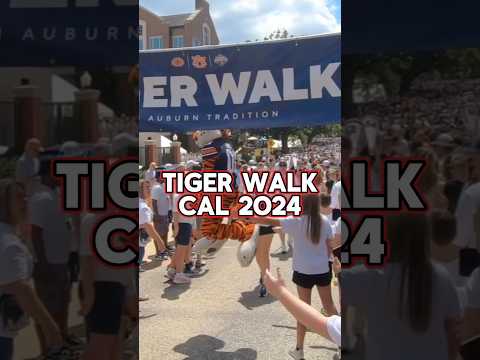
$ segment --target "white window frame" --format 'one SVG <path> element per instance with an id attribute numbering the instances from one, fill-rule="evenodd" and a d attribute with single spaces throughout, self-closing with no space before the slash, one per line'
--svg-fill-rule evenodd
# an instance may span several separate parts
<path id="1" fill-rule="evenodd" d="M 147 45 L 147 40 L 148 36 L 147 31 L 147 23 L 143 20 L 139 20 L 139 26 L 143 28 L 142 29 L 141 36 L 139 33 L 139 40 L 141 40 L 143 45 L 143 49 L 146 50 L 148 49 Z"/>
<path id="2" fill-rule="evenodd" d="M 202 41 L 203 45 L 211 45 L 211 31 L 210 27 L 207 23 L 203 23 L 202 26 Z M 206 38 L 206 33 L 208 38 L 207 40 Z"/>
<path id="3" fill-rule="evenodd" d="M 185 42 L 184 35 L 173 35 L 172 38 L 172 48 L 175 48 L 175 39 L 178 38 L 182 38 L 182 46 L 180 47 L 184 47 L 185 46 Z"/>
<path id="4" fill-rule="evenodd" d="M 163 36 L 159 35 L 154 35 L 156 36 L 150 36 L 149 39 L 149 48 L 152 49 L 157 49 L 152 46 L 152 40 L 159 39 L 161 40 L 162 46 L 162 47 L 158 49 L 165 48 L 165 44 L 164 41 Z"/>

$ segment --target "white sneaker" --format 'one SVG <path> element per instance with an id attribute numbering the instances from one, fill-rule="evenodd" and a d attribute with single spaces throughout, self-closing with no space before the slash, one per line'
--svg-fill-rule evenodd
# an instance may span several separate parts
<path id="1" fill-rule="evenodd" d="M 176 273 L 172 281 L 173 281 L 173 283 L 178 285 L 183 284 L 190 284 L 192 279 L 185 274 L 183 273 Z"/>
<path id="2" fill-rule="evenodd" d="M 296 360 L 305 360 L 304 356 L 304 352 L 303 349 L 299 349 L 298 351 L 295 347 L 295 349 L 293 349 L 288 352 L 291 357 Z"/>
<path id="3" fill-rule="evenodd" d="M 166 273 L 165 276 L 167 278 L 170 280 L 173 280 L 176 274 L 176 270 L 173 268 L 168 268 Z"/>

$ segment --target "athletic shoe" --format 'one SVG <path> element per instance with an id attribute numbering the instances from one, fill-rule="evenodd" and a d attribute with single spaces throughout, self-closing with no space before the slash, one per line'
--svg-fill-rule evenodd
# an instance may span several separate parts
<path id="1" fill-rule="evenodd" d="M 304 356 L 304 352 L 303 349 L 295 349 L 297 348 L 293 349 L 288 352 L 291 357 L 296 360 L 305 360 Z"/>
<path id="2" fill-rule="evenodd" d="M 176 270 L 173 268 L 169 267 L 166 272 L 165 277 L 169 279 L 169 280 L 173 280 L 176 274 Z"/>
<path id="3" fill-rule="evenodd" d="M 267 296 L 267 290 L 266 288 L 263 284 L 261 285 L 260 286 L 259 296 L 262 298 Z"/>
<path id="4" fill-rule="evenodd" d="M 190 263 L 186 263 L 185 266 L 185 270 L 188 270 L 190 272 L 192 271 L 194 266 L 193 262 L 188 262 Z"/>
<path id="5" fill-rule="evenodd" d="M 262 297 L 262 298 L 267 296 L 267 290 L 263 283 L 263 279 L 261 277 L 259 283 L 260 285 L 259 296 Z"/>
<path id="6" fill-rule="evenodd" d="M 282 244 L 281 251 L 280 253 L 283 254 L 287 254 L 288 252 L 287 247 L 283 245 Z"/>
<path id="7" fill-rule="evenodd" d="M 194 278 L 200 277 L 204 275 L 208 272 L 208 269 L 204 267 L 205 268 L 193 268 L 192 267 L 191 272 L 184 271 L 189 277 Z"/>
<path id="8" fill-rule="evenodd" d="M 195 268 L 199 269 L 203 267 L 207 264 L 205 261 L 200 260 L 196 260 L 195 264 Z"/>
<path id="9" fill-rule="evenodd" d="M 72 334 L 70 334 L 65 338 L 65 342 L 67 345 L 68 346 L 81 346 L 85 345 L 85 341 L 81 338 Z"/>
<path id="10" fill-rule="evenodd" d="M 159 261 L 169 260 L 168 259 L 168 257 L 169 255 L 167 251 L 164 251 L 159 254 L 155 255 L 153 259 Z"/>
<path id="11" fill-rule="evenodd" d="M 186 274 L 182 273 L 176 273 L 172 281 L 173 281 L 173 283 L 178 285 L 189 284 L 191 283 L 191 280 Z"/>
<path id="12" fill-rule="evenodd" d="M 227 242 L 226 240 L 217 240 L 212 243 L 207 251 L 208 254 L 214 253 L 220 250 Z"/>

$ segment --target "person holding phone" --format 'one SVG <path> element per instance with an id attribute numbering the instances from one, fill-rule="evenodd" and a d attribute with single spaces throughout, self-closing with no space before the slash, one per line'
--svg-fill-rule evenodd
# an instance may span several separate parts
<path id="1" fill-rule="evenodd" d="M 336 344 L 337 346 L 341 346 L 341 317 L 338 315 L 333 315 L 329 317 L 324 316 L 320 312 L 291 293 L 286 286 L 279 269 L 277 269 L 277 277 L 273 276 L 267 269 L 263 277 L 263 281 L 270 294 L 279 300 L 284 306 L 295 318 L 307 328 L 313 331 Z M 336 257 L 334 267 L 340 268 L 340 263 Z"/>

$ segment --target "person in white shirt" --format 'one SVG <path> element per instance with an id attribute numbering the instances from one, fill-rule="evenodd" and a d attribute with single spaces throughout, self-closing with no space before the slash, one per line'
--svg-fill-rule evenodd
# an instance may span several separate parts
<path id="1" fill-rule="evenodd" d="M 31 183 L 34 178 L 38 173 L 40 166 L 39 155 L 43 150 L 40 140 L 35 138 L 31 138 L 26 142 L 25 146 L 25 150 L 21 157 L 17 161 L 16 166 L 16 170 L 15 174 L 16 180 L 24 185 L 28 196 L 31 194 Z"/>
<path id="2" fill-rule="evenodd" d="M 395 360 L 409 359 L 414 360 L 434 359 L 443 360 L 455 360 L 458 353 L 457 328 L 462 315 L 457 291 L 449 275 L 443 268 L 432 261 L 429 255 L 430 231 L 431 225 L 428 214 L 407 212 L 387 218 L 387 235 L 390 245 L 390 257 L 388 262 L 381 270 L 358 265 L 342 271 L 338 277 L 342 294 L 342 305 L 354 307 L 367 315 L 365 335 L 366 358 L 374 360 L 390 359 Z"/>
<path id="3" fill-rule="evenodd" d="M 288 234 L 294 239 L 293 248 L 293 281 L 297 286 L 298 295 L 302 301 L 311 304 L 312 288 L 317 287 L 324 309 L 329 316 L 338 315 L 333 300 L 330 286 L 332 278 L 331 267 L 329 261 L 331 252 L 330 245 L 333 237 L 332 228 L 327 218 L 320 213 L 320 198 L 316 193 L 303 196 L 303 215 L 299 217 L 291 217 L 279 220 L 264 218 L 254 218 L 250 220 L 255 223 L 276 226 L 281 226 L 283 231 Z M 306 327 L 299 321 L 297 327 L 297 347 L 288 352 L 291 357 L 298 360 L 304 359 L 304 346 Z"/>
<path id="4" fill-rule="evenodd" d="M 461 336 L 462 340 L 462 355 L 466 355 L 467 352 L 473 355 L 473 343 L 476 342 L 477 346 L 480 341 L 480 268 L 476 268 L 471 275 L 462 291 L 465 299 L 464 308 L 464 323 L 463 323 Z M 464 359 L 468 360 L 476 358 L 475 356 L 468 357 L 464 356 Z M 474 352 L 478 355 L 478 348 L 476 346 L 477 351 Z"/>
<path id="5" fill-rule="evenodd" d="M 124 335 L 122 329 L 123 316 L 127 315 L 134 322 L 138 320 L 138 309 L 137 278 L 134 266 L 115 267 L 105 263 L 95 254 L 93 243 L 93 232 L 97 224 L 105 217 L 105 213 L 86 213 L 82 218 L 81 223 L 80 246 L 79 250 L 80 256 L 80 279 L 82 292 L 81 301 L 81 314 L 85 317 L 88 336 L 88 342 L 83 356 L 85 360 L 118 360 L 122 358 Z M 121 248 L 125 246 L 125 240 L 120 236 L 113 236 L 111 240 L 112 244 Z"/>
<path id="6" fill-rule="evenodd" d="M 153 219 L 153 212 L 148 203 L 147 202 L 151 197 L 151 182 L 142 179 L 139 183 L 139 224 L 140 228 L 139 251 L 139 264 L 142 264 L 145 253 L 145 248 L 149 241 L 149 238 L 153 238 L 159 247 L 162 252 L 166 250 L 166 247 L 164 246 L 161 238 L 154 226 Z"/>
<path id="7" fill-rule="evenodd" d="M 332 220 L 335 221 L 340 217 L 341 213 L 341 181 L 336 181 L 333 186 L 331 192 L 331 206 L 330 206 L 332 210 Z"/>
<path id="8" fill-rule="evenodd" d="M 176 250 L 168 269 L 167 276 L 174 284 L 190 284 L 192 279 L 185 274 L 185 268 L 189 255 L 189 251 L 191 247 L 191 243 L 193 232 L 193 228 L 196 218 L 193 216 L 186 216 L 180 213 L 178 203 L 182 195 L 180 194 L 174 194 L 173 199 L 173 229 L 176 245 Z"/>
<path id="9" fill-rule="evenodd" d="M 151 162 L 148 169 L 146 170 L 144 175 L 144 179 L 148 181 L 152 181 L 156 179 L 156 164 L 155 162 Z"/>
<path id="10" fill-rule="evenodd" d="M 45 340 L 45 346 L 49 349 L 59 349 L 63 343 L 63 339 L 57 324 L 48 312 L 31 283 L 33 268 L 33 258 L 24 243 L 17 235 L 16 228 L 25 220 L 26 210 L 25 197 L 26 193 L 23 186 L 12 179 L 0 179 L 0 186 L 0 233 L 0 303 L 7 304 L 11 307 L 17 307 L 24 314 L 18 319 L 8 319 L 3 312 L 0 312 L 0 360 L 11 360 L 16 358 L 14 352 L 14 341 L 19 331 L 28 325 L 28 316 L 32 318 L 41 330 Z"/>
<path id="11" fill-rule="evenodd" d="M 168 248 L 169 219 L 169 212 L 171 209 L 171 200 L 169 195 L 164 191 L 163 184 L 157 182 L 155 179 L 150 182 L 153 184 L 152 191 L 152 201 L 153 219 L 154 225 L 156 230 L 162 238 L 164 247 Z M 154 242 L 156 250 L 156 259 L 161 260 L 165 260 L 167 256 L 167 251 L 160 251 L 160 245 Z"/>
<path id="12" fill-rule="evenodd" d="M 68 264 L 71 247 L 71 239 L 72 235 L 67 226 L 67 216 L 61 208 L 60 195 L 54 179 L 50 176 L 51 160 L 46 159 L 41 162 L 39 175 L 41 179 L 41 183 L 30 198 L 28 206 L 28 221 L 31 226 L 31 238 L 35 253 L 35 263 L 34 274 L 35 286 L 41 299 L 57 323 L 65 339 L 68 339 L 68 314 L 70 301 L 71 283 L 69 277 L 69 269 Z M 47 350 L 42 331 L 38 332 L 43 353 Z"/>
<path id="13" fill-rule="evenodd" d="M 300 322 L 306 327 L 312 330 L 327 339 L 333 342 L 338 346 L 341 346 L 341 317 L 338 315 L 333 315 L 327 318 L 311 306 L 293 295 L 288 289 L 278 269 L 277 270 L 277 279 L 267 270 L 263 278 L 268 291 L 284 305 L 287 310 Z"/>
<path id="14" fill-rule="evenodd" d="M 480 217 L 480 183 L 477 183 L 470 186 L 462 192 L 458 204 L 456 211 L 456 215 L 458 232 L 454 243 L 458 248 L 462 249 L 467 247 L 476 249 L 480 252 L 480 227 L 479 223 Z"/>

